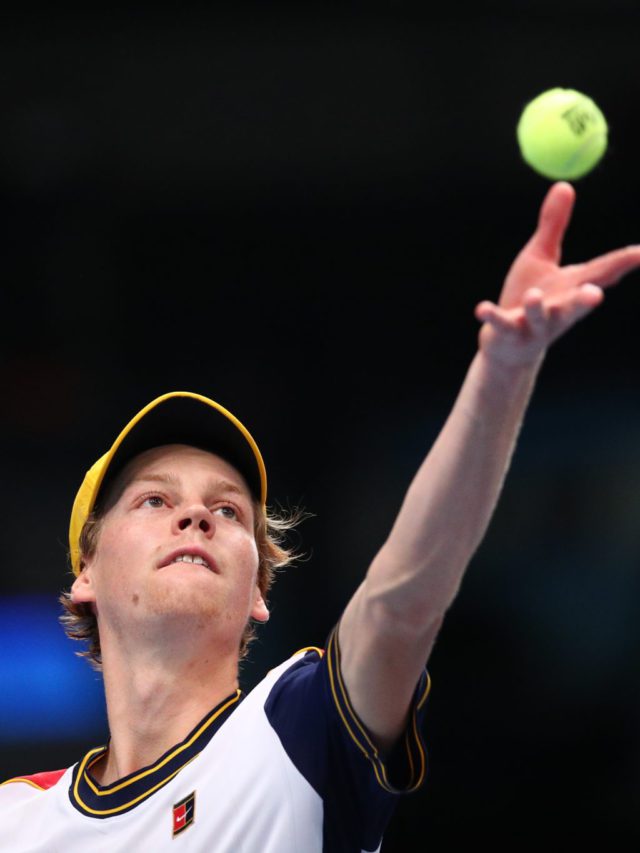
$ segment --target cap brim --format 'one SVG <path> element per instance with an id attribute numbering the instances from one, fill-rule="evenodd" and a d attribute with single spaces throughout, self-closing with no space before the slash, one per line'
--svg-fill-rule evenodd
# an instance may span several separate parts
<path id="1" fill-rule="evenodd" d="M 171 392 L 155 399 L 134 416 L 122 431 L 108 452 L 95 463 L 87 473 L 76 496 L 70 520 L 70 551 L 73 570 L 78 575 L 80 568 L 79 537 L 85 522 L 115 478 L 131 460 L 141 453 L 155 447 L 174 444 L 194 446 L 222 457 L 240 472 L 256 500 L 265 508 L 267 491 L 266 471 L 259 448 L 246 427 L 229 411 L 211 399 L 191 392 Z"/>
<path id="2" fill-rule="evenodd" d="M 96 499 L 98 503 L 100 493 L 107 489 L 119 472 L 134 458 L 141 453 L 155 447 L 174 444 L 184 444 L 196 447 L 221 456 L 241 473 L 254 497 L 263 505 L 266 498 L 266 478 L 263 474 L 263 463 L 257 446 L 247 431 L 233 415 L 206 398 L 174 394 L 154 401 L 139 420 L 130 423 L 119 439 L 103 476 Z"/>

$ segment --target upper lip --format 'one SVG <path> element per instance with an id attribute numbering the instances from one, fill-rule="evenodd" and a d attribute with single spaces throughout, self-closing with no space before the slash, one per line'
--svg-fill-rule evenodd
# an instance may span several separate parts
<path id="1" fill-rule="evenodd" d="M 202 548 L 190 546 L 185 546 L 174 550 L 162 560 L 158 566 L 159 569 L 167 566 L 174 562 L 178 556 L 183 555 L 199 556 L 206 561 L 211 571 L 218 573 L 218 568 L 213 557 Z"/>

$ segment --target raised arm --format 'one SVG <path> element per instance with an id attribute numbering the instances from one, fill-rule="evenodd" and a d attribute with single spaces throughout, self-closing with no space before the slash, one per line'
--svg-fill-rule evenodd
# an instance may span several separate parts
<path id="1" fill-rule="evenodd" d="M 621 249 L 582 264 L 559 267 L 562 241 L 576 197 L 570 184 L 558 183 L 551 187 L 543 203 L 535 233 L 517 257 L 508 274 L 498 304 L 483 302 L 476 307 L 476 316 L 482 323 L 478 350 L 448 420 L 410 486 L 392 529 L 343 615 L 339 631 L 342 672 L 351 703 L 384 752 L 402 732 L 413 693 L 446 612 L 455 597 L 466 568 L 485 531 L 495 507 L 540 365 L 550 344 L 601 303 L 603 290 L 640 264 L 640 245 Z"/>

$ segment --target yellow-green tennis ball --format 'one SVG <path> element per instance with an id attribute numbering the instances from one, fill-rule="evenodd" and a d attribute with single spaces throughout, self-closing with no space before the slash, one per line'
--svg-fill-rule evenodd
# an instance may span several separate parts
<path id="1" fill-rule="evenodd" d="M 608 126 L 605 118 L 598 106 L 586 95 L 572 89 L 554 88 L 541 94 L 526 106 L 520 118 L 517 128 L 517 136 L 523 158 L 536 171 L 550 179 L 577 179 L 588 173 L 598 162 L 606 151 Z"/>

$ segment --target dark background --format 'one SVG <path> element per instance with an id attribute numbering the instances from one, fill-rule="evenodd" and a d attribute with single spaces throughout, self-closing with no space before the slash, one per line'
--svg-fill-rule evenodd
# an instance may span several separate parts
<path id="1" fill-rule="evenodd" d="M 310 557 L 281 577 L 272 595 L 273 614 L 243 671 L 246 686 L 301 645 L 321 644 L 387 533 L 407 484 L 448 412 L 476 344 L 475 303 L 496 296 L 511 259 L 531 233 L 548 182 L 523 165 L 514 129 L 525 102 L 551 86 L 573 87 L 591 94 L 610 120 L 610 147 L 602 165 L 577 184 L 578 200 L 564 255 L 570 263 L 640 239 L 638 200 L 638 16 L 633 2 L 541 2 L 444 4 L 435 12 L 413 3 L 238 3 L 146 12 L 35 10 L 8 19 L 0 32 L 0 176 L 2 239 L 1 433 L 2 595 L 55 595 L 70 579 L 65 573 L 65 539 L 70 505 L 83 474 L 139 407 L 166 390 L 196 390 L 222 402 L 250 427 L 266 457 L 272 500 L 315 513 L 300 529 L 300 545 Z M 544 370 L 496 518 L 447 620 L 429 666 L 434 683 L 427 720 L 431 772 L 424 790 L 402 802 L 386 837 L 384 851 L 440 850 L 479 839 L 512 851 L 557 838 L 576 843 L 606 837 L 614 850 L 637 838 L 640 791 L 638 572 L 640 451 L 640 396 L 638 392 L 640 273 L 633 273 L 597 312 L 555 347 Z M 68 766 L 105 736 L 43 743 L 5 739 L 0 752 L 0 777 Z"/>

